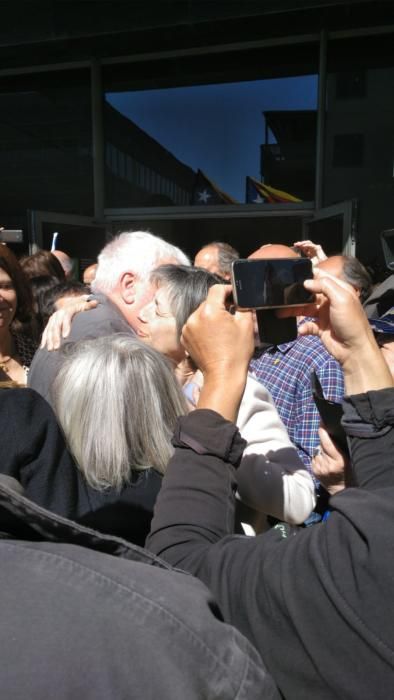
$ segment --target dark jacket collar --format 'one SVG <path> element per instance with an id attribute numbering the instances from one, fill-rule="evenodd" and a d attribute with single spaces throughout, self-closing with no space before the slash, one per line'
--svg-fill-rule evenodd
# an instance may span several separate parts
<path id="1" fill-rule="evenodd" d="M 170 569 L 172 568 L 157 557 L 142 548 L 118 538 L 100 533 L 50 512 L 27 499 L 23 494 L 23 488 L 17 480 L 9 476 L 0 474 L 0 537 L 4 539 L 15 539 L 27 541 L 49 541 L 77 545 L 105 553 L 148 564 Z"/>

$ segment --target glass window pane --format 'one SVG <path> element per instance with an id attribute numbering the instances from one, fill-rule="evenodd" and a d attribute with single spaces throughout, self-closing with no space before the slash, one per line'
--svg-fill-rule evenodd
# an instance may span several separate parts
<path id="1" fill-rule="evenodd" d="M 193 259 L 198 250 L 209 241 L 217 240 L 229 242 L 239 252 L 241 257 L 246 257 L 254 251 L 264 243 L 278 243 L 290 245 L 302 238 L 303 232 L 303 217 L 277 216 L 258 218 L 252 215 L 244 218 L 229 217 L 208 218 L 189 218 L 185 220 L 170 217 L 165 219 L 147 218 L 143 220 L 130 218 L 122 220 L 117 220 L 112 223 L 112 231 L 114 235 L 121 231 L 130 231 L 142 229 L 150 231 L 179 246 Z"/>
<path id="2" fill-rule="evenodd" d="M 342 200 L 354 199 L 358 200 L 357 243 L 357 255 L 368 265 L 379 270 L 383 262 L 383 253 L 379 238 L 380 232 L 393 227 L 394 155 L 394 34 L 330 41 L 328 47 L 328 67 L 326 105 L 326 122 L 324 184 L 324 205 L 330 205 Z"/>
<path id="3" fill-rule="evenodd" d="M 334 136 L 333 149 L 333 167 L 362 167 L 364 160 L 364 134 L 338 134 Z"/>
<path id="4" fill-rule="evenodd" d="M 90 92 L 89 71 L 66 71 L 61 72 L 0 79 L 0 185 L 3 221 L 8 225 L 18 217 L 25 217 L 28 209 L 54 210 L 89 215 L 93 213 L 93 196 Z M 106 157 L 107 163 L 111 162 L 111 149 L 107 144 Z"/>
<path id="5" fill-rule="evenodd" d="M 311 74 L 279 78 L 152 89 L 107 91 L 105 95 L 104 109 L 106 146 L 116 148 L 126 161 L 131 160 L 136 163 L 138 175 L 130 178 L 130 168 L 119 170 L 116 183 L 113 171 L 107 160 L 106 177 L 106 207 L 145 207 L 154 206 L 235 204 L 313 200 L 316 138 L 317 75 Z"/>

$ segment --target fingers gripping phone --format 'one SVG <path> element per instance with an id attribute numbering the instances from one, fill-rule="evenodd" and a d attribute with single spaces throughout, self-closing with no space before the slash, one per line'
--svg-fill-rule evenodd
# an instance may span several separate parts
<path id="1" fill-rule="evenodd" d="M 234 301 L 239 308 L 256 309 L 260 341 L 264 343 L 279 344 L 294 340 L 297 336 L 297 323 L 295 317 L 279 319 L 275 313 L 275 309 L 309 304 L 313 302 L 315 296 L 303 287 L 304 280 L 313 278 L 312 264 L 309 259 L 299 258 L 277 258 L 258 260 L 235 260 L 232 267 L 232 280 Z"/>

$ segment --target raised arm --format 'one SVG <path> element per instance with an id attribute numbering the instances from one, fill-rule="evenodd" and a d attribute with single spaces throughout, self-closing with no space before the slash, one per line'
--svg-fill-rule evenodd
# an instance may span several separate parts
<path id="1" fill-rule="evenodd" d="M 209 291 L 207 299 L 189 319 L 182 332 L 181 340 L 198 368 L 203 372 L 204 381 L 197 407 L 215 410 L 228 420 L 236 420 L 247 377 L 248 366 L 254 350 L 253 320 L 252 313 L 236 310 L 235 314 L 230 314 L 226 307 L 226 298 L 231 294 L 231 286 L 215 285 Z"/>
<path id="2" fill-rule="evenodd" d="M 254 643 L 285 697 L 305 697 L 305 688 L 313 688 L 314 697 L 340 698 L 347 687 L 349 698 L 383 700 L 394 692 L 394 663 L 392 658 L 394 613 L 387 603 L 392 593 L 392 567 L 390 553 L 392 549 L 394 472 L 392 465 L 394 446 L 394 394 L 391 375 L 370 332 L 361 306 L 350 288 L 338 281 L 321 278 L 310 284 L 315 292 L 322 294 L 316 320 L 308 329 L 319 334 L 326 346 L 343 365 L 347 389 L 354 394 L 345 400 L 344 426 L 350 438 L 356 476 L 362 488 L 347 489 L 332 499 L 333 512 L 326 523 L 302 531 L 285 526 L 254 538 L 232 536 L 235 471 L 242 454 L 243 444 L 235 425 L 221 417 L 220 410 L 229 418 L 236 413 L 242 389 L 242 372 L 231 392 L 220 379 L 231 380 L 224 368 L 230 366 L 231 345 L 239 349 L 241 337 L 248 342 L 246 327 L 235 318 L 226 325 L 228 346 L 221 369 L 215 360 L 210 362 L 210 350 L 221 333 L 222 307 L 212 288 L 205 308 L 201 306 L 184 335 L 185 344 L 192 355 L 196 343 L 202 352 L 202 371 L 211 375 L 203 390 L 204 410 L 199 409 L 180 419 L 174 439 L 175 453 L 168 467 L 156 505 L 148 547 L 171 563 L 182 567 L 201 578 L 213 591 L 226 622 L 234 624 Z M 357 675 L 351 662 L 355 652 L 358 660 Z M 203 321 L 208 306 L 210 319 L 206 327 Z"/>
<path id="3" fill-rule="evenodd" d="M 72 320 L 77 313 L 88 311 L 94 308 L 98 305 L 98 300 L 91 298 L 91 295 L 82 295 L 79 297 L 72 298 L 63 308 L 56 311 L 51 315 L 43 332 L 41 340 L 40 347 L 51 351 L 59 349 L 63 339 L 68 337 L 70 333 Z"/>
<path id="4" fill-rule="evenodd" d="M 246 380 L 248 361 L 253 348 L 252 321 L 250 313 L 238 312 L 233 316 L 225 309 L 226 287 L 215 286 L 210 290 L 207 300 L 190 318 L 183 330 L 182 338 L 187 349 L 204 374 L 204 384 L 200 395 L 199 408 L 181 421 L 175 440 L 176 449 L 161 490 L 155 511 L 149 546 L 163 556 L 169 556 L 172 563 L 181 563 L 185 554 L 189 555 L 197 543 L 216 541 L 233 530 L 234 490 L 236 486 L 235 474 L 229 466 L 238 466 L 245 445 L 241 440 L 234 425 L 228 422 L 224 424 L 220 417 L 235 422 Z M 327 348 L 342 365 L 347 389 L 350 394 L 364 393 L 392 387 L 393 379 L 376 343 L 362 308 L 354 291 L 344 282 L 318 273 L 318 279 L 304 283 L 320 296 L 316 320 L 305 324 L 301 331 L 319 335 Z M 185 536 L 185 522 L 189 534 Z"/>
<path id="5" fill-rule="evenodd" d="M 389 369 L 377 344 L 367 318 L 360 304 L 355 290 L 343 281 L 317 270 L 315 273 L 316 279 L 306 281 L 304 286 L 318 295 L 318 307 L 316 319 L 305 323 L 298 329 L 301 335 L 318 335 L 328 351 L 342 366 L 345 383 L 345 390 L 348 395 L 369 392 L 393 386 L 393 381 Z"/>
<path id="6" fill-rule="evenodd" d="M 313 266 L 315 266 L 328 258 L 320 244 L 316 244 L 310 240 L 304 240 L 293 243 L 294 247 L 303 252 L 305 256 L 309 258 L 312 262 Z"/>

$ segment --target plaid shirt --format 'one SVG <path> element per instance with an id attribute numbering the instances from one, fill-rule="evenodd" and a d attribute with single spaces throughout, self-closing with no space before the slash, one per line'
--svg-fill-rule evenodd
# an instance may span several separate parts
<path id="1" fill-rule="evenodd" d="M 313 455 L 319 444 L 318 430 L 320 423 L 320 417 L 313 399 L 310 379 L 311 371 L 315 370 L 319 378 L 325 398 L 340 403 L 344 394 L 344 383 L 341 367 L 326 350 L 317 336 L 299 336 L 296 340 L 270 348 L 251 361 L 250 372 L 270 391 L 280 416 L 288 431 L 291 440 L 296 447 L 301 459 L 309 471 Z"/>

